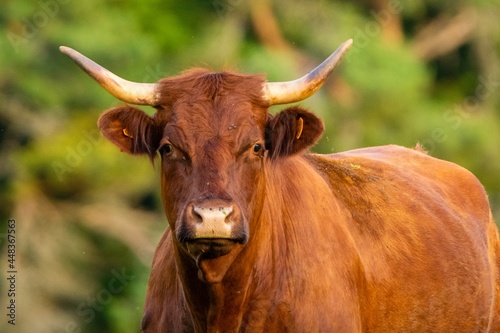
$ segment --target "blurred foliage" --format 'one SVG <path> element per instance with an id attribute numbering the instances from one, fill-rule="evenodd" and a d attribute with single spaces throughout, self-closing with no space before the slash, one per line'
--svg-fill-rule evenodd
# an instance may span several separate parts
<path id="1" fill-rule="evenodd" d="M 0 221 L 14 217 L 18 223 L 17 257 L 19 269 L 17 330 L 41 332 L 138 332 L 152 253 L 166 224 L 159 195 L 158 170 L 148 160 L 126 156 L 99 135 L 95 123 L 101 111 L 120 103 L 99 87 L 58 50 L 59 45 L 71 46 L 123 77 L 134 81 L 151 82 L 193 66 L 205 66 L 215 69 L 230 68 L 249 73 L 265 73 L 270 80 L 289 80 L 302 75 L 327 56 L 343 41 L 354 37 L 354 45 L 335 74 L 320 92 L 302 103 L 324 119 L 327 130 L 315 151 L 329 153 L 373 145 L 398 144 L 411 147 L 420 142 L 434 156 L 460 164 L 477 175 L 488 191 L 496 220 L 500 222 L 500 113 L 500 61 L 500 27 L 497 23 L 500 8 L 498 0 L 425 1 L 357 0 L 348 3 L 336 0 L 303 1 L 184 0 L 81 1 L 61 0 L 23 1 L 3 0 L 0 19 Z M 119 290 L 109 285 L 120 271 L 130 278 Z M 0 222 L 0 232 L 4 236 L 6 223 Z M 6 322 L 2 319 L 0 329 L 4 333 Z M 2 237 L 2 261 L 6 251 Z"/>

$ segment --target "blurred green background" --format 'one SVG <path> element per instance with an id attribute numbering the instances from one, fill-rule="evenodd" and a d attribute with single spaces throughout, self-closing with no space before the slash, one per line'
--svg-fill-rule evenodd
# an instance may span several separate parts
<path id="1" fill-rule="evenodd" d="M 271 82 L 297 78 L 326 58 L 341 42 L 353 37 L 354 45 L 335 74 L 317 94 L 301 104 L 317 113 L 326 123 L 326 131 L 315 151 L 327 153 L 375 145 L 396 144 L 412 147 L 419 142 L 434 156 L 460 164 L 478 176 L 488 192 L 496 219 L 500 222 L 500 61 L 500 0 L 423 1 L 393 0 L 322 1 L 274 0 L 182 0 L 85 1 L 67 0 L 15 1 L 3 0 L 0 12 L 0 194 L 1 332 L 138 332 L 153 251 L 167 223 L 160 205 L 158 167 L 152 167 L 148 159 L 127 156 L 102 138 L 96 128 L 96 122 L 101 112 L 120 103 L 103 90 L 57 49 L 61 44 L 73 47 L 124 78 L 140 82 L 151 82 L 193 66 L 209 67 L 215 70 L 227 68 L 249 73 L 265 73 Z M 6 242 L 7 222 L 10 217 L 16 219 L 17 311 L 16 326 L 7 325 Z"/>

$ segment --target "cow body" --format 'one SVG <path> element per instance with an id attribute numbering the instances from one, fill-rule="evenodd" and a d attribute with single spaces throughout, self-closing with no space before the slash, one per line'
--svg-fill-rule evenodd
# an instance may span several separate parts
<path id="1" fill-rule="evenodd" d="M 213 73 L 206 70 L 191 70 L 179 76 L 164 79 L 155 84 L 136 84 L 118 77 L 71 49 L 61 48 L 102 86 L 118 98 L 129 103 L 153 105 L 158 111 L 152 116 L 130 106 L 117 107 L 104 113 L 98 121 L 102 134 L 126 153 L 161 157 L 161 185 L 163 204 L 169 225 L 160 242 L 154 257 L 142 324 L 142 332 L 375 332 L 500 332 L 500 248 L 497 231 L 483 187 L 473 175 L 457 165 L 430 157 L 419 149 L 409 149 L 393 146 L 370 148 L 330 155 L 311 154 L 307 151 L 321 136 L 324 123 L 315 115 L 299 107 L 289 107 L 274 115 L 267 113 L 270 105 L 301 100 L 316 91 L 352 42 L 348 41 L 319 66 L 303 78 L 286 83 L 267 83 L 262 76 L 243 75 L 229 72 Z"/>
<path id="2" fill-rule="evenodd" d="M 146 332 L 464 332 L 498 332 L 499 307 L 498 284 L 498 238 L 485 193 L 480 183 L 467 171 L 453 164 L 433 158 L 421 152 L 396 146 L 386 146 L 324 156 L 311 154 L 292 157 L 265 166 L 266 180 L 266 196 L 261 217 L 252 238 L 219 284 L 207 285 L 197 279 L 197 265 L 188 265 L 172 245 L 171 230 L 167 230 L 158 247 L 154 260 L 148 291 L 144 322 Z"/>

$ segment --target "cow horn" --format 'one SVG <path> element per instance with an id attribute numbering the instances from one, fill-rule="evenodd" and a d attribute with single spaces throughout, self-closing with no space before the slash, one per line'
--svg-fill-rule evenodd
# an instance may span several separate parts
<path id="1" fill-rule="evenodd" d="M 266 83 L 263 89 L 263 99 L 271 104 L 269 105 L 283 104 L 297 102 L 303 100 L 312 95 L 322 86 L 330 74 L 339 63 L 343 56 L 353 43 L 353 39 L 350 39 L 345 42 L 324 61 L 313 70 L 304 76 L 293 81 L 283 82 L 270 82 Z"/>
<path id="2" fill-rule="evenodd" d="M 112 95 L 117 98 L 127 103 L 142 105 L 157 105 L 158 96 L 156 90 L 157 85 L 150 83 L 138 83 L 125 80 L 114 74 L 78 52 L 68 47 L 61 46 L 60 51 L 69 57 L 89 75 L 102 87 Z"/>

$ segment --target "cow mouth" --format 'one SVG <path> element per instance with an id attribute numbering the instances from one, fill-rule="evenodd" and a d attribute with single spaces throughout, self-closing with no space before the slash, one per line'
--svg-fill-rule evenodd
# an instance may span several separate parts
<path id="1" fill-rule="evenodd" d="M 211 284 L 221 282 L 233 261 L 240 252 L 245 242 L 239 239 L 221 238 L 197 238 L 183 242 L 188 253 L 194 260 L 198 269 L 198 278 L 203 282 Z"/>
<path id="2" fill-rule="evenodd" d="M 194 257 L 197 261 L 205 259 L 212 259 L 220 257 L 225 255 L 229 253 L 237 243 L 242 243 L 236 239 L 202 238 L 200 239 L 195 239 L 186 241 L 186 246 L 189 254 Z"/>

